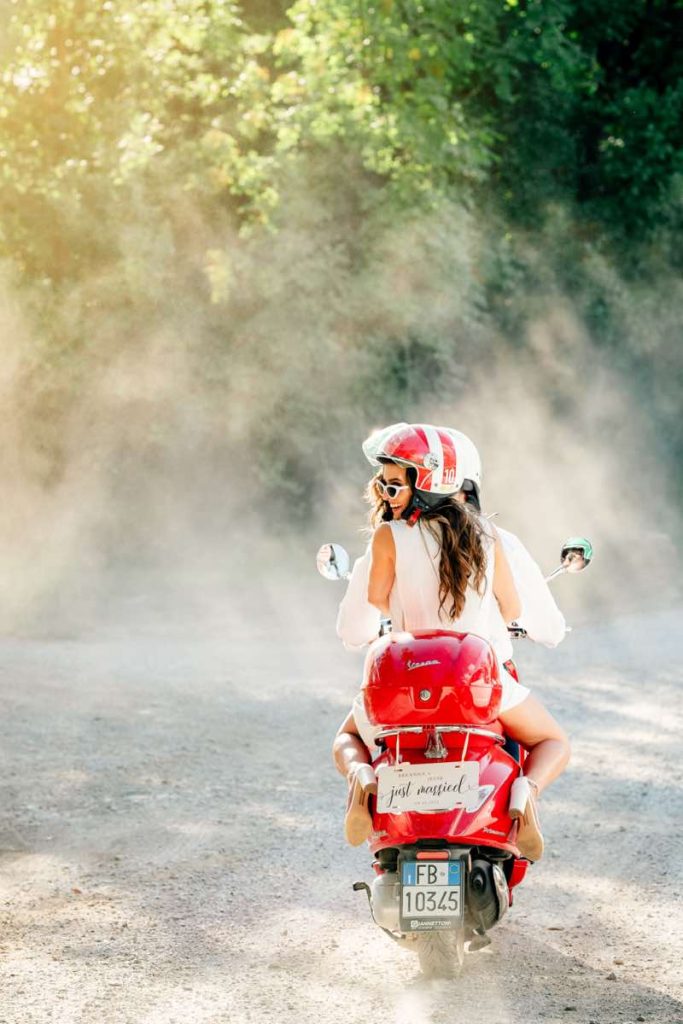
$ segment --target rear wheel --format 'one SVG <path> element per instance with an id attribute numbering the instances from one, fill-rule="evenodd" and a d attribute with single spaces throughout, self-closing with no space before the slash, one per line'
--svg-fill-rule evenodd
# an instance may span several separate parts
<path id="1" fill-rule="evenodd" d="M 416 944 L 421 969 L 426 978 L 454 978 L 460 975 L 464 962 L 464 932 L 462 928 L 452 930 L 426 932 L 419 935 Z"/>

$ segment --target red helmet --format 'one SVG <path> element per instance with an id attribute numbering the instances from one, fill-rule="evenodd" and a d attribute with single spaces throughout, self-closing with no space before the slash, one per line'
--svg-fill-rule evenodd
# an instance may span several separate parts
<path id="1" fill-rule="evenodd" d="M 363 450 L 370 463 L 375 466 L 386 460 L 414 469 L 416 473 L 415 491 L 428 507 L 437 504 L 443 497 L 455 494 L 462 489 L 464 474 L 464 465 L 458 455 L 455 439 L 447 430 L 424 424 L 410 424 L 400 423 L 376 432 L 363 443 Z"/>

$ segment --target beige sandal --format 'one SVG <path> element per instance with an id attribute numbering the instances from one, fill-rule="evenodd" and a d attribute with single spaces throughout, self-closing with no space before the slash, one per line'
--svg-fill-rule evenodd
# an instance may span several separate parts
<path id="1" fill-rule="evenodd" d="M 512 783 L 509 810 L 510 817 L 518 823 L 516 842 L 521 855 L 531 861 L 537 861 L 541 859 L 544 849 L 544 842 L 540 827 L 540 823 L 536 806 L 536 797 L 532 789 L 537 790 L 537 784 L 521 775 Z"/>
<path id="2" fill-rule="evenodd" d="M 345 837 L 351 845 L 358 846 L 368 839 L 372 831 L 372 817 L 369 807 L 369 796 L 377 794 L 377 782 L 375 773 L 371 765 L 363 764 L 356 767 L 349 775 L 349 792 L 344 825 Z"/>

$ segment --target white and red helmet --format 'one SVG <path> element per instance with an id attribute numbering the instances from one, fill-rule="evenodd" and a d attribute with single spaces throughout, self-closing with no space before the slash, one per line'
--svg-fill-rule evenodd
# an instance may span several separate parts
<path id="1" fill-rule="evenodd" d="M 463 489 L 474 494 L 476 498 L 476 505 L 479 506 L 482 477 L 482 465 L 479 453 L 473 441 L 465 434 L 453 428 L 437 428 L 443 430 L 451 436 L 455 444 L 460 458 L 463 478 Z"/>
<path id="2" fill-rule="evenodd" d="M 414 487 L 417 497 L 423 501 L 426 507 L 432 507 L 446 497 L 454 494 L 461 490 L 464 477 L 461 457 L 455 440 L 449 430 L 425 424 L 397 423 L 373 433 L 363 444 L 363 451 L 371 465 L 377 466 L 386 460 L 414 469 L 417 473 Z"/>

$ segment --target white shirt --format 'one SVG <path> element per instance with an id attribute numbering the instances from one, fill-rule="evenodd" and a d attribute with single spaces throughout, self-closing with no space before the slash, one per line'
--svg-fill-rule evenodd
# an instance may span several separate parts
<path id="1" fill-rule="evenodd" d="M 485 576 L 481 595 L 471 587 L 467 588 L 464 607 L 457 618 L 451 620 L 446 609 L 440 610 L 439 585 L 440 544 L 430 530 L 420 522 L 411 527 L 403 520 L 389 522 L 396 550 L 395 577 L 389 600 L 390 615 L 395 629 L 409 631 L 441 628 L 474 633 L 492 642 L 497 630 L 497 620 L 502 621 L 493 592 L 494 548 L 493 534 L 485 529 L 483 540 L 487 556 Z M 377 637 L 381 614 L 367 600 L 371 555 L 369 547 L 365 554 L 355 562 L 345 596 L 340 605 L 337 621 L 337 632 L 347 648 L 356 649 L 364 646 Z M 495 651 L 506 660 L 513 651 L 506 634 L 498 638 L 502 651 Z"/>
<path id="2" fill-rule="evenodd" d="M 424 557 L 415 558 L 418 548 L 414 542 L 424 543 L 418 534 L 419 524 L 411 528 L 403 521 L 391 521 L 391 526 L 397 553 L 397 577 L 390 599 L 390 611 L 396 628 L 406 628 L 404 609 L 414 628 L 454 628 L 453 624 L 438 615 L 438 585 L 436 589 L 437 600 L 434 608 L 434 588 L 431 577 L 436 575 Z M 557 646 L 565 637 L 566 629 L 564 617 L 558 608 L 538 566 L 518 537 L 509 531 L 496 527 L 508 560 L 523 609 L 518 621 L 532 639 L 549 647 Z M 336 627 L 338 635 L 348 649 L 361 649 L 378 636 L 381 613 L 367 600 L 371 555 L 369 546 L 364 555 L 354 563 L 346 593 L 340 605 Z M 479 615 L 483 621 L 457 627 L 463 631 L 475 632 L 490 640 L 500 661 L 504 662 L 513 656 L 513 647 L 505 624 L 492 592 L 492 586 L 485 608 L 471 605 L 463 613 L 469 623 Z M 439 545 L 429 531 L 421 529 L 433 561 Z M 399 548 L 408 558 L 399 563 Z"/>

